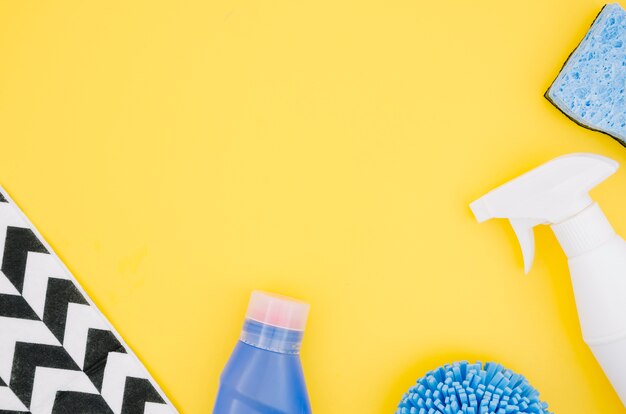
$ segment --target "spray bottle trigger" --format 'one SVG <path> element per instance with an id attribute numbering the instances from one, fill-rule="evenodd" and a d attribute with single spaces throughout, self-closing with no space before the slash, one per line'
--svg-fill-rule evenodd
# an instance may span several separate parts
<path id="1" fill-rule="evenodd" d="M 521 247 L 523 256 L 525 273 L 528 274 L 534 260 L 535 252 L 535 247 L 534 228 L 535 226 L 543 223 L 543 221 L 535 219 L 517 218 L 511 218 L 509 220 L 517 237 Z"/>

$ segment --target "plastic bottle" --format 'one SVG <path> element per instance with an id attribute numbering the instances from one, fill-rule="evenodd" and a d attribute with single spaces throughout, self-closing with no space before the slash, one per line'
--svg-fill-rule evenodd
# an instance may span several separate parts
<path id="1" fill-rule="evenodd" d="M 240 338 L 221 376 L 220 386 L 213 414 L 311 414 L 311 409 L 299 355 L 300 349 L 309 309 L 308 304 L 285 297 L 254 290 L 251 297 Z"/>
<path id="2" fill-rule="evenodd" d="M 480 222 L 493 218 L 506 218 L 510 220 L 522 247 L 526 274 L 530 269 L 534 256 L 533 227 L 540 224 L 550 225 L 567 256 L 584 340 L 588 345 L 624 404 L 626 406 L 626 242 L 616 234 L 598 205 L 588 195 L 589 191 L 616 171 L 619 166 L 617 162 L 595 154 L 571 154 L 553 160 L 497 188 L 470 205 L 475 216 Z"/>

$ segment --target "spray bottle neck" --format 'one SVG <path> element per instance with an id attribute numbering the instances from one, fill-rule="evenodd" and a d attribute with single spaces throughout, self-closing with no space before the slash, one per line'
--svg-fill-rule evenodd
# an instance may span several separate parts
<path id="1" fill-rule="evenodd" d="M 582 211 L 574 216 L 561 222 L 551 226 L 564 251 L 568 258 L 579 256 L 598 247 L 606 242 L 616 234 L 611 225 L 597 203 L 593 203 Z"/>

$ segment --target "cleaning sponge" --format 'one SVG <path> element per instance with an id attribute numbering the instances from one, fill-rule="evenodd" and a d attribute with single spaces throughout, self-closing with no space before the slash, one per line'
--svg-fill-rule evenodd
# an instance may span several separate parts
<path id="1" fill-rule="evenodd" d="M 538 414 L 550 414 L 547 410 L 547 404 L 539 400 L 539 392 L 529 384 L 524 377 L 511 371 L 496 363 L 488 363 L 483 366 L 480 362 L 473 364 L 464 361 L 446 365 L 435 370 L 429 372 L 422 378 L 403 397 L 395 414 L 508 414 L 512 413 L 523 414 L 529 413 Z"/>
<path id="2" fill-rule="evenodd" d="M 626 145 L 626 12 L 619 4 L 608 4 L 600 12 L 589 31 L 575 51 L 570 56 L 558 76 L 544 96 L 559 109 L 577 123 L 587 128 L 606 133 L 617 139 L 621 144 Z"/>

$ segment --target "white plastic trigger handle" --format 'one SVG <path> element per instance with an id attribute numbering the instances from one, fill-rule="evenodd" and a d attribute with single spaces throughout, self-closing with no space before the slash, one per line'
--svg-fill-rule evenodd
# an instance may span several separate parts
<path id="1" fill-rule="evenodd" d="M 528 274 L 533 264 L 535 253 L 535 245 L 534 228 L 536 225 L 543 224 L 540 220 L 518 218 L 516 219 L 509 219 L 511 224 L 520 244 L 522 252 L 524 264 L 524 270 L 526 274 Z"/>

